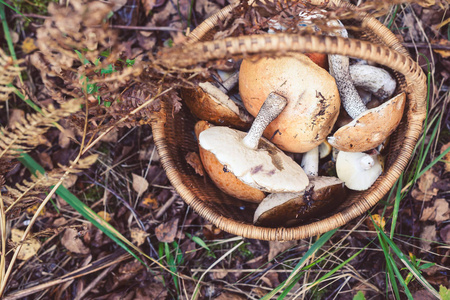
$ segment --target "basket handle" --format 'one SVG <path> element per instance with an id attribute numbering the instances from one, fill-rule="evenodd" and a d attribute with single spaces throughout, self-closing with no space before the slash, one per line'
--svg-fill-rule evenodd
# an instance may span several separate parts
<path id="1" fill-rule="evenodd" d="M 362 22 L 361 28 L 370 30 L 379 38 L 380 42 L 393 49 L 403 54 L 408 55 L 408 51 L 404 47 L 390 30 L 369 14 L 365 12 L 358 11 L 356 6 L 350 3 L 340 0 L 302 0 L 303 3 L 321 7 L 331 10 L 335 10 L 338 8 L 342 8 L 347 11 L 356 12 L 355 18 Z M 205 20 L 189 34 L 185 43 L 183 44 L 192 44 L 201 41 L 219 22 L 223 22 L 231 13 L 231 11 L 240 5 L 240 1 L 236 1 L 220 10 Z"/>

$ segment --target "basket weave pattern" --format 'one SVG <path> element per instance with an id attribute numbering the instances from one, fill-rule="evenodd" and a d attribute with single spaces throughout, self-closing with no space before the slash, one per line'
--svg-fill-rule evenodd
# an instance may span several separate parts
<path id="1" fill-rule="evenodd" d="M 209 18 L 193 31 L 183 47 L 168 51 L 160 58 L 178 67 L 186 67 L 211 60 L 245 56 L 255 54 L 278 55 L 288 52 L 313 52 L 342 55 L 369 60 L 394 70 L 399 85 L 398 90 L 407 93 L 407 104 L 402 122 L 391 137 L 390 146 L 384 172 L 369 190 L 361 192 L 351 192 L 347 200 L 330 214 L 319 220 L 313 220 L 308 224 L 290 228 L 270 228 L 253 226 L 252 219 L 256 205 L 235 199 L 223 193 L 207 178 L 198 176 L 187 163 L 185 157 L 188 152 L 199 152 L 193 131 L 195 119 L 185 110 L 172 117 L 171 108 L 165 103 L 160 112 L 154 114 L 152 121 L 154 140 L 161 158 L 162 164 L 172 184 L 183 199 L 200 215 L 222 230 L 245 237 L 266 240 L 296 240 L 320 234 L 338 227 L 363 214 L 377 203 L 392 187 L 408 163 L 421 131 L 426 112 L 426 79 L 422 70 L 409 56 L 406 50 L 389 30 L 375 19 L 365 14 L 361 14 L 358 21 L 364 30 L 364 35 L 369 41 L 323 36 L 284 34 L 245 36 L 212 41 L 203 41 L 210 38 L 210 33 L 218 22 L 226 17 L 236 5 L 230 5 Z M 344 7 L 351 9 L 353 5 L 339 1 L 330 1 L 327 8 Z M 322 1 L 310 1 L 314 4 L 323 4 Z"/>

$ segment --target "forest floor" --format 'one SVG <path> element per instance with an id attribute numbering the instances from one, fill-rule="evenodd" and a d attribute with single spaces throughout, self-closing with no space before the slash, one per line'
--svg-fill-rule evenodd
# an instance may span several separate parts
<path id="1" fill-rule="evenodd" d="M 328 234 L 297 241 L 271 242 L 244 238 L 224 232 L 205 220 L 184 203 L 169 181 L 161 165 L 149 123 L 151 112 L 160 108 L 156 101 L 131 116 L 130 111 L 142 105 L 156 91 L 170 90 L 164 97 L 174 105 L 174 117 L 182 105 L 176 90 L 187 77 L 170 74 L 152 64 L 164 49 L 183 41 L 187 29 L 192 30 L 206 18 L 228 4 L 227 0 L 144 0 L 112 1 L 113 7 L 103 3 L 78 0 L 54 2 L 46 0 L 30 1 L 0 0 L 3 34 L 0 38 L 2 49 L 10 56 L 16 56 L 22 69 L 20 78 L 15 78 L 13 94 L 0 107 L 1 132 L 7 134 L 28 122 L 26 142 L 14 146 L 26 150 L 35 162 L 0 155 L 1 216 L 2 246 L 0 293 L 4 299 L 193 299 L 259 299 L 274 290 L 280 290 L 274 297 L 289 299 L 431 299 L 439 293 L 444 300 L 450 297 L 450 236 L 450 157 L 441 155 L 450 145 L 450 6 L 445 0 L 427 0 L 420 4 L 404 2 L 364 8 L 375 14 L 382 23 L 388 26 L 422 68 L 428 79 L 429 99 L 426 127 L 405 173 L 389 194 L 367 213 Z M 49 129 L 41 134 L 26 116 L 45 106 L 44 114 L 60 115 L 44 122 Z M 27 191 L 26 181 L 40 165 L 49 175 Z M 56 184 L 65 171 L 70 172 L 63 184 L 72 194 L 52 193 L 50 186 Z M 383 218 L 384 238 L 374 226 L 370 216 Z M 246 15 L 238 27 L 258 23 L 260 16 Z M 69 102 L 78 98 L 83 98 L 84 108 L 73 115 L 69 112 L 81 102 Z M 101 216 L 106 222 L 94 219 L 89 209 Z M 372 2 L 358 1 L 361 8 Z M 113 101 L 120 96 L 123 101 L 120 105 Z M 129 239 L 136 247 L 126 244 Z M 7 147 L 0 143 L 0 151 Z"/>

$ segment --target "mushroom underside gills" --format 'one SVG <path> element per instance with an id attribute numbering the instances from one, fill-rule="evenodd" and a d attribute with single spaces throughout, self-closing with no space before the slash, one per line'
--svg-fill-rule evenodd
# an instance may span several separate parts
<path id="1" fill-rule="evenodd" d="M 339 179 L 335 177 L 314 177 L 310 179 L 310 183 L 303 192 L 295 193 L 277 193 L 268 195 L 259 205 L 255 212 L 254 219 L 254 225 L 270 227 L 292 227 L 308 221 L 315 217 L 324 215 L 339 205 L 345 197 L 346 193 L 343 182 Z"/>

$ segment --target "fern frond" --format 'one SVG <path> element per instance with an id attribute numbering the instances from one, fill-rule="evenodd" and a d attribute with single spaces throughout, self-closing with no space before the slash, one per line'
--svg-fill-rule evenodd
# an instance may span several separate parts
<path id="1" fill-rule="evenodd" d="M 87 169 L 91 167 L 96 161 L 98 157 L 98 154 L 94 154 L 78 160 L 78 161 L 75 165 L 73 161 L 70 161 L 69 166 L 64 166 L 60 164 L 58 164 L 60 168 L 66 172 L 71 173 L 78 173 L 82 171 L 82 169 Z"/>
<path id="2" fill-rule="evenodd" d="M 9 159 L 17 157 L 24 151 L 28 151 L 39 144 L 38 136 L 44 134 L 53 123 L 59 121 L 60 119 L 68 116 L 80 109 L 80 100 L 74 100 L 76 99 L 63 103 L 59 109 L 58 109 L 51 105 L 48 109 L 43 108 L 42 111 L 43 115 L 39 114 L 35 114 L 29 115 L 25 118 L 15 123 L 15 130 L 8 130 L 4 128 L 0 128 L 0 158 L 9 158 Z"/>
<path id="3" fill-rule="evenodd" d="M 9 94 L 13 92 L 15 88 L 7 85 L 11 84 L 15 77 L 19 76 L 21 71 L 23 68 L 17 66 L 18 64 L 23 62 L 23 60 L 15 61 L 10 57 L 6 55 L 4 51 L 0 48 L 0 101 L 4 101 L 8 100 Z"/>
<path id="4" fill-rule="evenodd" d="M 7 213 L 9 211 L 14 207 L 18 206 L 21 207 L 28 206 L 29 204 L 41 199 L 39 196 L 43 194 L 50 187 L 58 182 L 62 175 L 61 171 L 53 171 L 55 172 L 50 172 L 43 175 L 37 171 L 36 176 L 31 176 L 30 180 L 24 180 L 20 183 L 16 184 L 15 188 L 10 187 L 6 186 L 7 194 L 3 196 L 3 200 L 8 206 L 5 212 Z"/>

